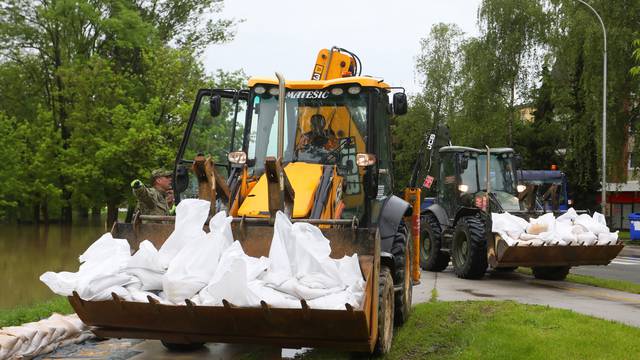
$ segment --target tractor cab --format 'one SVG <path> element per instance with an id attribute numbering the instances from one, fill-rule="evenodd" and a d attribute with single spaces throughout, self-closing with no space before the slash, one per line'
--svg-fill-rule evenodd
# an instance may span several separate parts
<path id="1" fill-rule="evenodd" d="M 502 148 L 490 149 L 489 152 L 469 147 L 453 146 L 444 146 L 439 151 L 440 160 L 439 178 L 437 182 L 437 197 L 436 202 L 442 206 L 450 217 L 454 216 L 460 208 L 471 208 L 476 207 L 487 211 L 487 192 L 492 211 L 497 212 L 518 212 L 524 210 L 518 198 L 518 185 L 515 168 L 515 160 L 514 151 L 509 148 Z M 487 165 L 487 155 L 490 160 Z M 489 180 L 486 179 L 489 173 Z"/>
<path id="2" fill-rule="evenodd" d="M 332 192 L 331 210 L 324 217 L 346 219 L 363 218 L 367 212 L 375 215 L 379 200 L 391 195 L 393 189 L 390 146 L 389 118 L 406 112 L 406 98 L 403 93 L 395 93 L 390 105 L 390 87 L 377 79 L 365 77 L 346 77 L 336 79 L 286 82 L 282 134 L 279 134 L 279 84 L 276 79 L 264 78 L 249 79 L 249 89 L 237 91 L 204 89 L 199 92 L 185 136 L 176 160 L 175 190 L 177 200 L 199 197 L 199 183 L 196 173 L 191 170 L 196 156 L 211 157 L 218 173 L 233 194 L 236 187 L 247 184 L 236 209 L 231 198 L 229 210 L 233 216 L 269 217 L 267 185 L 264 179 L 266 158 L 278 157 L 295 193 L 293 218 L 319 218 L 323 204 L 313 203 L 326 198 L 313 195 L 319 186 L 326 192 Z M 220 210 L 228 201 L 222 201 L 216 206 Z"/>

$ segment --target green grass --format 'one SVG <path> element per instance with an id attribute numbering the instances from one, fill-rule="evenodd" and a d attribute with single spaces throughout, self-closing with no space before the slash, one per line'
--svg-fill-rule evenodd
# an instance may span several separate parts
<path id="1" fill-rule="evenodd" d="M 24 323 L 36 321 L 48 317 L 54 313 L 69 314 L 74 312 L 66 297 L 60 296 L 48 301 L 27 306 L 22 306 L 10 309 L 0 309 L 0 327 L 20 325 Z"/>
<path id="2" fill-rule="evenodd" d="M 569 274 L 565 280 L 569 282 L 576 283 L 609 289 L 623 291 L 631 293 L 640 294 L 640 284 L 638 284 L 631 282 L 620 280 L 607 279 L 584 275 L 574 274 Z M 532 275 L 532 272 L 530 268 L 518 268 L 517 271 L 524 274 Z"/>
<path id="3" fill-rule="evenodd" d="M 436 302 L 417 305 L 408 323 L 397 332 L 392 350 L 386 359 L 567 359 L 626 359 L 635 358 L 640 351 L 640 344 L 637 340 L 640 335 L 640 329 L 575 313 L 571 311 L 539 306 L 526 305 L 513 302 Z"/>
<path id="4" fill-rule="evenodd" d="M 406 325 L 396 329 L 392 349 L 383 359 L 563 359 L 636 359 L 640 349 L 640 329 L 575 313 L 571 311 L 539 306 L 521 304 L 509 301 L 501 302 L 444 302 L 436 301 L 416 305 Z M 352 359 L 352 354 L 329 351 L 314 350 L 299 357 L 305 359 Z"/>

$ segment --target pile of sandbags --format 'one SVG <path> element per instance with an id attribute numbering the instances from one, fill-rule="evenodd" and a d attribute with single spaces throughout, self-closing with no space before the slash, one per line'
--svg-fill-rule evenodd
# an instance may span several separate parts
<path id="1" fill-rule="evenodd" d="M 45 273 L 39 278 L 54 292 L 68 297 L 75 290 L 84 300 L 109 300 L 113 292 L 125 300 L 147 302 L 150 297 L 162 303 L 184 305 L 186 298 L 199 305 L 221 306 L 223 299 L 237 306 L 259 306 L 262 300 L 275 307 L 301 308 L 300 300 L 305 300 L 310 307 L 325 309 L 344 309 L 346 303 L 359 308 L 364 292 L 364 283 L 357 255 L 340 259 L 331 259 L 329 241 L 316 226 L 305 223 L 292 224 L 284 214 L 277 213 L 269 256 L 257 258 L 246 255 L 240 243 L 234 240 L 231 228 L 231 218 L 221 211 L 210 219 L 208 234 L 202 230 L 209 211 L 209 201 L 185 198 L 177 207 L 175 229 L 159 250 L 148 240 L 141 242 L 138 251 L 131 256 L 127 240 L 114 239 L 108 232 L 90 246 L 79 258 L 81 264 L 78 272 Z"/>
<path id="2" fill-rule="evenodd" d="M 93 336 L 79 318 L 75 314 L 64 316 L 58 314 L 54 314 L 48 318 L 19 326 L 13 326 L 0 329 L 0 359 L 30 358 L 50 352 L 61 346 L 81 342 Z"/>
<path id="3" fill-rule="evenodd" d="M 618 237 L 618 232 L 611 232 L 607 226 L 604 215 L 596 212 L 591 216 L 587 214 L 579 214 L 571 207 L 567 212 L 556 218 L 553 213 L 547 213 L 537 218 L 532 218 L 528 221 L 508 213 L 492 213 L 492 232 L 497 233 L 511 246 L 515 245 L 528 246 L 554 245 L 569 246 L 596 245 L 613 245 L 617 243 Z"/>

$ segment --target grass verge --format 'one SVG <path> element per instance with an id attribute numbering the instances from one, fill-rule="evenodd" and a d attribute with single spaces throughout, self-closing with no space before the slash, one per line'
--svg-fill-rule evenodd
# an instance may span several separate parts
<path id="1" fill-rule="evenodd" d="M 570 282 L 593 286 L 603 288 L 628 292 L 631 293 L 640 294 L 640 284 L 621 280 L 606 279 L 585 275 L 573 274 L 569 274 L 565 280 Z M 517 271 L 524 274 L 532 275 L 532 270 L 529 268 L 518 268 Z"/>
<path id="2" fill-rule="evenodd" d="M 640 333 L 640 329 L 575 313 L 571 311 L 539 306 L 527 305 L 508 302 L 437 302 L 418 305 L 407 324 L 397 332 L 391 353 L 384 358 L 393 359 L 583 359 L 589 358 L 606 359 L 628 359 L 635 356 L 640 350 L 640 343 L 636 340 Z"/>
<path id="3" fill-rule="evenodd" d="M 587 359 L 635 359 L 640 351 L 640 329 L 629 326 L 576 313 L 572 311 L 541 306 L 527 305 L 509 301 L 501 302 L 490 301 L 448 302 L 435 301 L 416 305 L 406 325 L 396 329 L 392 349 L 383 359 Z M 352 354 L 314 350 L 296 358 L 311 359 L 346 359 L 353 358 Z"/>
<path id="4" fill-rule="evenodd" d="M 27 306 L 21 306 L 10 309 L 0 309 L 0 327 L 20 325 L 24 323 L 36 321 L 48 317 L 54 313 L 69 314 L 74 312 L 66 297 L 60 296 L 48 301 Z"/>

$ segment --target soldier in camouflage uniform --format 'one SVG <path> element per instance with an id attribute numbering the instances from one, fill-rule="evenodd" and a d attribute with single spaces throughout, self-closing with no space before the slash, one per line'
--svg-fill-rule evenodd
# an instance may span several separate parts
<path id="1" fill-rule="evenodd" d="M 172 212 L 167 201 L 167 192 L 171 190 L 172 178 L 172 172 L 164 169 L 155 169 L 152 173 L 151 181 L 152 187 L 146 187 L 141 181 L 137 179 L 132 182 L 131 185 L 133 192 L 138 202 L 137 205 L 137 210 L 140 214 L 147 215 L 170 215 Z"/>

